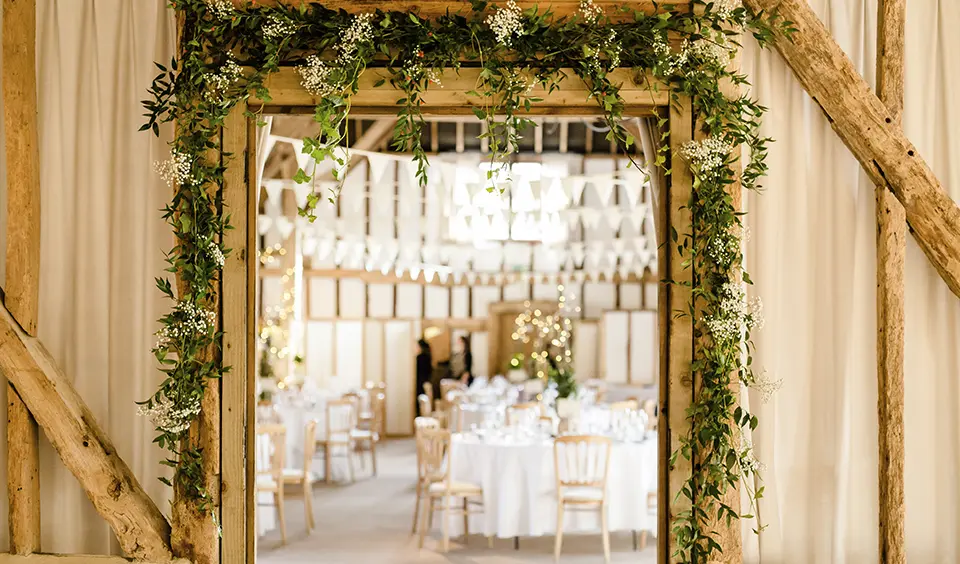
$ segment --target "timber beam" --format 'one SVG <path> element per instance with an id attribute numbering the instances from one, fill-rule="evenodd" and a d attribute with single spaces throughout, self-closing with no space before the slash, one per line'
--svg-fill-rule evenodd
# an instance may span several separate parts
<path id="1" fill-rule="evenodd" d="M 0 311 L 0 370 L 13 385 L 70 472 L 76 477 L 97 511 L 111 526 L 124 552 L 131 558 L 161 562 L 170 561 L 172 557 L 169 545 L 170 527 L 163 515 L 146 493 L 72 385 L 40 342 L 23 331 L 4 306 Z"/>
<path id="2" fill-rule="evenodd" d="M 834 129 L 875 183 L 888 185 L 905 209 L 906 218 L 919 245 L 952 292 L 960 298 L 960 208 L 943 188 L 926 162 L 904 134 L 894 115 L 874 93 L 809 5 L 807 0 L 744 0 L 744 5 L 756 13 L 777 11 L 784 19 L 792 22 L 796 30 L 790 37 L 778 36 L 773 40 L 776 47 L 808 93 L 821 108 Z"/>

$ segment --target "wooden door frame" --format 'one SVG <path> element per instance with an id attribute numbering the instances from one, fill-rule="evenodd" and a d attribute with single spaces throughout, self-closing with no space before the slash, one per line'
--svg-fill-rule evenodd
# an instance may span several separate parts
<path id="1" fill-rule="evenodd" d="M 224 308 L 224 363 L 232 366 L 231 377 L 223 379 L 223 451 L 221 456 L 222 478 L 223 561 L 255 562 L 255 516 L 254 479 L 253 460 L 244 456 L 245 449 L 251 452 L 255 439 L 254 386 L 254 331 L 256 260 L 256 206 L 260 191 L 256 183 L 256 123 L 244 114 L 248 109 L 256 113 L 310 113 L 319 99 L 302 89 L 295 68 L 284 68 L 266 80 L 271 99 L 266 104 L 254 98 L 235 109 L 224 125 L 222 152 L 235 155 L 225 159 L 224 207 L 234 227 L 224 237 L 226 247 L 237 249 L 239 257 L 223 273 L 223 302 L 230 304 L 230 313 Z M 683 300 L 681 287 L 660 284 L 660 297 L 661 385 L 658 463 L 658 562 L 670 562 L 669 524 L 671 512 L 679 509 L 671 502 L 690 467 L 671 471 L 667 462 L 686 426 L 685 409 L 692 399 L 689 376 L 682 380 L 693 354 L 690 318 L 672 318 L 669 311 Z M 669 92 L 662 83 L 652 90 L 646 85 L 637 85 L 627 71 L 615 71 L 623 74 L 624 116 L 670 115 L 670 146 L 674 148 L 693 137 L 694 123 L 689 102 L 670 105 Z M 466 90 L 475 87 L 474 69 L 462 69 L 459 76 L 451 71 L 444 78 L 444 90 L 425 92 L 422 113 L 428 116 L 461 115 L 470 111 Z M 674 153 L 672 188 L 663 187 L 659 241 L 672 226 L 682 233 L 690 227 L 689 212 L 683 206 L 692 189 L 692 177 Z M 600 108 L 586 101 L 585 85 L 576 78 L 568 78 L 561 90 L 543 94 L 543 101 L 533 106 L 531 113 L 542 115 L 579 115 L 585 117 L 602 115 Z M 390 85 L 376 86 L 380 71 L 368 68 L 352 101 L 351 115 L 382 115 L 395 112 L 395 100 Z M 682 278 L 682 268 L 661 249 L 658 279 Z M 509 304 L 493 304 L 487 321 L 488 339 L 499 339 L 499 329 L 494 322 Z M 238 303 L 246 307 L 245 316 L 233 311 Z M 531 300 L 531 305 L 555 306 Z M 668 363 L 667 356 L 674 356 L 679 362 Z M 227 448 L 241 443 L 251 448 Z M 671 333 L 682 338 L 671 340 Z"/>

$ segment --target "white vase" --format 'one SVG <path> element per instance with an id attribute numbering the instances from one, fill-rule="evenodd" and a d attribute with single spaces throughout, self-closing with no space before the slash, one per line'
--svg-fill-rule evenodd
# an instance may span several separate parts
<path id="1" fill-rule="evenodd" d="M 514 384 L 524 383 L 528 378 L 527 372 L 521 368 L 514 368 L 508 371 L 507 376 L 508 381 Z"/>
<path id="2" fill-rule="evenodd" d="M 580 408 L 580 402 L 575 398 L 558 398 L 556 401 L 556 411 L 559 418 L 566 419 L 575 419 L 579 416 Z"/>

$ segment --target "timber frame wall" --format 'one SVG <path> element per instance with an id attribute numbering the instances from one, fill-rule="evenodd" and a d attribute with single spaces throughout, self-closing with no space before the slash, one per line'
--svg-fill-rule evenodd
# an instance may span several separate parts
<path id="1" fill-rule="evenodd" d="M 119 564 L 128 560 L 120 557 L 42 555 L 40 543 L 38 431 L 40 427 L 116 535 L 128 558 L 139 561 L 168 562 L 178 555 L 167 520 L 141 488 L 67 378 L 35 337 L 39 302 L 40 201 L 36 69 L 36 0 L 2 0 L 3 80 L 7 205 L 18 212 L 8 214 L 4 308 L 0 312 L 0 368 L 8 381 L 8 494 L 10 501 L 10 554 L 0 554 L 0 562 Z M 743 0 L 753 12 L 776 9 L 798 29 L 790 39 L 776 38 L 774 44 L 828 117 L 837 132 L 878 186 L 878 344 L 880 483 L 880 562 L 904 563 L 903 458 L 903 246 L 906 220 L 919 244 L 950 289 L 960 296 L 960 211 L 899 127 L 903 69 L 903 27 L 905 0 L 880 0 L 879 98 L 870 89 L 805 0 Z M 229 117 L 221 135 L 221 152 L 230 153 L 223 191 L 224 206 L 230 208 L 235 228 L 224 234 L 224 246 L 236 249 L 222 271 L 221 325 L 224 332 L 223 361 L 234 368 L 211 392 L 204 419 L 220 426 L 206 447 L 216 463 L 209 479 L 220 485 L 222 540 L 202 526 L 172 533 L 203 550 L 191 552 L 195 563 L 251 563 L 255 561 L 253 467 L 245 449 L 254 442 L 253 386 L 255 257 L 256 241 L 255 126 L 238 106 Z M 666 285 L 660 290 L 661 380 L 658 562 L 671 562 L 669 526 L 677 488 L 690 471 L 689 464 L 668 468 L 667 459 L 685 428 L 684 409 L 691 402 L 694 386 L 687 369 L 695 347 L 689 320 L 672 318 L 668 312 L 687 302 L 689 289 Z M 665 90 L 652 93 L 633 86 L 625 73 L 624 96 L 628 114 L 670 111 L 671 149 L 696 136 L 697 128 L 687 99 L 668 109 Z M 689 230 L 690 218 L 682 208 L 693 182 L 673 150 L 674 175 L 662 198 L 660 233 Z M 468 69 L 459 76 L 445 76 L 446 89 L 424 96 L 424 114 L 444 115 L 469 113 L 465 93 L 475 82 Z M 326 6 L 356 12 L 382 8 L 436 16 L 457 3 L 447 0 L 326 0 Z M 266 111 L 307 111 L 318 101 L 301 89 L 293 68 L 272 76 L 269 85 L 273 101 Z M 574 79 L 534 108 L 536 114 L 588 115 L 596 112 Z M 393 93 L 373 86 L 376 70 L 369 70 L 354 101 L 355 114 L 393 114 Z M 740 561 L 740 525 L 718 531 L 725 563 Z M 688 275 L 667 246 L 660 248 L 660 273 L 680 279 Z M 639 9 L 653 10 L 650 0 L 594 0 L 603 8 L 629 3 Z M 544 1 L 560 16 L 577 10 L 579 0 Z M 537 3 L 520 0 L 522 8 Z M 301 0 L 272 0 L 299 4 Z"/>

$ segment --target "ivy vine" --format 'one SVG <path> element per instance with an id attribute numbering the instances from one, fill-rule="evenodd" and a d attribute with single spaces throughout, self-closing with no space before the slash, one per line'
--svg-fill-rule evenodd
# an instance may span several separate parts
<path id="1" fill-rule="evenodd" d="M 610 14 L 585 0 L 576 14 L 563 18 L 537 8 L 521 10 L 512 0 L 498 6 L 479 0 L 431 20 L 409 13 L 378 11 L 359 16 L 313 4 L 235 7 L 231 0 L 170 0 L 182 23 L 178 57 L 160 65 L 144 104 L 146 121 L 142 128 L 159 135 L 161 123 L 174 122 L 171 158 L 156 167 L 175 191 L 163 214 L 177 238 L 166 258 L 177 285 L 158 277 L 156 286 L 175 303 L 162 319 L 154 354 L 166 378 L 157 391 L 139 409 L 156 424 L 157 443 L 171 453 L 165 463 L 175 469 L 173 486 L 205 512 L 216 509 L 203 481 L 203 452 L 189 437 L 209 382 L 228 371 L 219 361 L 216 284 L 227 253 L 219 240 L 229 225 L 221 200 L 225 155 L 218 154 L 220 129 L 231 110 L 252 96 L 270 101 L 265 78 L 283 67 L 297 66 L 303 87 L 321 99 L 313 111 L 317 134 L 304 140 L 303 152 L 313 157 L 314 169 L 297 171 L 295 182 L 312 183 L 317 163 L 332 160 L 338 181 L 349 164 L 347 119 L 364 70 L 378 66 L 398 93 L 394 147 L 413 153 L 419 183 L 427 183 L 428 157 L 421 144 L 423 92 L 442 87 L 442 69 L 480 68 L 474 112 L 482 122 L 490 150 L 488 190 L 494 190 L 525 129 L 534 125 L 527 115 L 539 92 L 556 90 L 571 71 L 586 84 L 609 129 L 606 137 L 631 156 L 635 141 L 622 124 L 625 105 L 611 73 L 616 68 L 632 69 L 640 81 L 650 76 L 669 87 L 672 105 L 689 98 L 698 121 L 698 139 L 680 149 L 695 178 L 689 207 L 693 229 L 685 233 L 671 232 L 671 240 L 691 274 L 689 285 L 693 299 L 675 315 L 691 315 L 698 344 L 690 370 L 699 391 L 686 414 L 691 426 L 670 461 L 687 460 L 694 470 L 678 494 L 690 508 L 672 516 L 677 558 L 684 562 L 702 563 L 717 557 L 716 522 L 741 518 L 740 510 L 723 501 L 730 490 L 745 487 L 754 501 L 763 494 L 751 486 L 758 466 L 744 432 L 757 428 L 757 417 L 736 404 L 740 382 L 769 395 L 777 385 L 752 367 L 750 333 L 762 323 L 758 302 L 747 304 L 744 285 L 752 282 L 743 268 L 744 227 L 728 188 L 738 180 L 746 190 L 756 189 L 765 169 L 767 139 L 758 134 L 764 108 L 747 95 L 727 96 L 722 85 L 747 86 L 746 76 L 729 67 L 741 32 L 751 33 L 761 44 L 793 28 L 774 13 L 751 13 L 734 0 L 694 0 L 694 8 L 663 3 L 651 14 L 625 6 Z M 322 199 L 336 199 L 340 185 L 329 194 L 311 193 L 299 214 L 313 221 Z M 655 164 L 667 168 L 668 119 L 658 121 L 662 144 Z"/>

